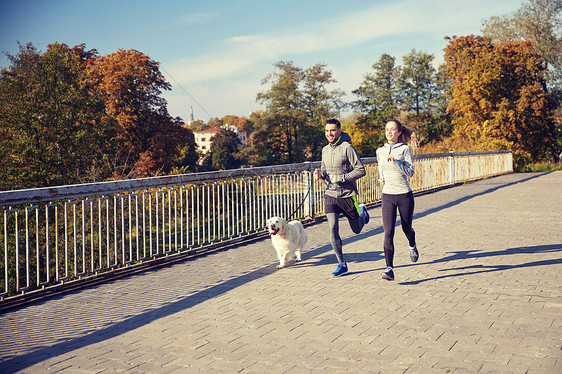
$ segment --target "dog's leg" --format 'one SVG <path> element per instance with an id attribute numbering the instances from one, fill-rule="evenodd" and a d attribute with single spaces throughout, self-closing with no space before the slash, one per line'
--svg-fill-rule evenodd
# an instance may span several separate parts
<path id="1" fill-rule="evenodd" d="M 278 266 L 276 267 L 280 269 L 283 268 L 284 268 L 288 260 L 288 252 L 285 252 L 279 256 L 279 262 L 280 262 Z"/>
<path id="2" fill-rule="evenodd" d="M 295 260 L 298 262 L 302 260 L 301 255 L 301 248 L 297 248 L 295 251 Z"/>
<path id="3" fill-rule="evenodd" d="M 284 267 L 285 265 L 284 256 L 280 254 L 278 254 L 279 265 L 277 265 L 277 268 L 280 269 Z"/>

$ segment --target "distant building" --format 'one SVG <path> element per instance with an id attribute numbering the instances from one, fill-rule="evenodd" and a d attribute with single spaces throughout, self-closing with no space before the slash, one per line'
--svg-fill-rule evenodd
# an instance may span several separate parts
<path id="1" fill-rule="evenodd" d="M 221 131 L 221 128 L 217 127 L 210 128 L 203 130 L 194 132 L 195 141 L 198 150 L 205 154 L 210 150 L 211 144 L 211 138 Z"/>
<path id="2" fill-rule="evenodd" d="M 232 131 L 236 133 L 241 142 L 243 147 L 246 147 L 248 142 L 248 135 L 249 135 L 247 131 L 241 130 L 238 127 L 227 124 L 221 127 L 216 127 L 210 128 L 203 130 L 194 132 L 195 141 L 198 150 L 205 154 L 210 150 L 211 146 L 211 138 L 224 129 Z"/>

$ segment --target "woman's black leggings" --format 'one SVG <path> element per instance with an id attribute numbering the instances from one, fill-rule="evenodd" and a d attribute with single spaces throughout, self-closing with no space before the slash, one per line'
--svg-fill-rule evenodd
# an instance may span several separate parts
<path id="1" fill-rule="evenodd" d="M 416 246 L 415 233 L 412 227 L 413 214 L 414 208 L 414 203 L 413 192 L 395 195 L 383 194 L 382 197 L 382 216 L 384 232 L 384 252 L 387 267 L 393 267 L 394 249 L 394 237 L 397 214 L 397 208 L 400 214 L 402 229 L 408 240 L 410 247 Z"/>

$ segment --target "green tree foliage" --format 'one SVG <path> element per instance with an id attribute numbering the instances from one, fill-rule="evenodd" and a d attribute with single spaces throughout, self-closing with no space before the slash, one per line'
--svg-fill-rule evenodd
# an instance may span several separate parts
<path id="1" fill-rule="evenodd" d="M 254 156 L 249 160 L 252 164 L 257 165 L 295 163 L 318 158 L 320 141 L 323 134 L 323 120 L 335 114 L 333 108 L 341 107 L 342 103 L 340 99 L 342 94 L 340 90 L 328 91 L 327 85 L 334 82 L 331 72 L 327 71 L 325 65 L 319 64 L 305 70 L 296 66 L 290 61 L 280 61 L 274 65 L 276 70 L 264 78 L 261 85 L 270 85 L 269 90 L 258 93 L 256 100 L 266 105 L 266 110 L 255 117 L 254 128 L 256 132 L 253 137 L 252 145 L 248 152 L 252 152 Z"/>
<path id="2" fill-rule="evenodd" d="M 301 145 L 301 129 L 306 123 L 306 115 L 302 109 L 302 96 L 299 88 L 304 79 L 305 74 L 302 68 L 294 66 L 292 62 L 281 61 L 275 64 L 276 71 L 270 74 L 262 81 L 262 85 L 272 84 L 268 91 L 258 93 L 256 100 L 266 105 L 266 115 L 264 123 L 260 124 L 258 131 L 266 129 L 271 139 L 267 142 L 280 157 L 278 163 L 292 163 L 304 161 L 304 149 Z"/>
<path id="3" fill-rule="evenodd" d="M 90 95 L 90 86 L 83 79 L 83 69 L 94 53 L 85 51 L 82 45 L 70 50 L 67 45 L 55 43 L 49 46 L 45 54 L 40 54 L 32 44 L 20 45 L 20 52 L 15 56 L 8 55 L 12 66 L 2 69 L 0 77 L 0 155 L 3 161 L 3 166 L 0 170 L 0 189 L 13 189 L 39 187 L 62 184 L 83 179 L 99 151 L 99 141 L 95 124 L 96 100 Z"/>
<path id="4" fill-rule="evenodd" d="M 224 129 L 212 137 L 210 150 L 207 155 L 207 158 L 209 158 L 211 170 L 223 170 L 239 168 L 243 163 L 243 159 L 240 151 L 242 144 L 235 132 Z"/>
<path id="5" fill-rule="evenodd" d="M 176 117 L 175 121 L 178 126 L 171 128 L 176 129 L 179 127 L 175 147 L 170 149 L 170 151 L 176 151 L 171 153 L 172 166 L 168 174 L 184 174 L 194 172 L 197 170 L 197 164 L 199 159 L 199 155 L 197 151 L 194 134 L 192 130 L 182 126 L 182 120 Z"/>
<path id="6" fill-rule="evenodd" d="M 447 105 L 450 98 L 448 92 L 451 83 L 444 64 L 436 70 L 433 66 L 434 55 L 421 51 L 412 50 L 409 54 L 404 56 L 400 82 L 401 108 L 403 113 L 407 113 L 405 122 L 415 130 L 420 145 L 438 141 L 451 134 L 452 130 L 450 118 L 446 112 Z"/>
<path id="7" fill-rule="evenodd" d="M 356 123 L 347 130 L 352 137 L 354 144 L 360 155 L 365 156 L 374 156 L 377 148 L 384 143 L 385 136 L 384 131 L 384 127 L 387 120 L 398 116 L 400 112 L 400 94 L 399 90 L 400 68 L 395 65 L 395 58 L 387 54 L 383 54 L 377 62 L 371 66 L 374 72 L 366 73 L 364 79 L 359 88 L 351 92 L 358 98 L 352 103 L 352 107 L 360 114 Z"/>
<path id="8" fill-rule="evenodd" d="M 432 63 L 434 55 L 420 51 L 414 49 L 408 54 L 403 57 L 403 65 L 401 70 L 400 89 L 400 93 L 402 97 L 402 109 L 413 113 L 419 117 L 422 113 L 430 113 L 433 107 L 436 94 L 434 77 L 436 73 Z"/>
<path id="9" fill-rule="evenodd" d="M 395 58 L 385 53 L 372 67 L 374 71 L 366 74 L 362 83 L 359 88 L 353 91 L 357 98 L 352 104 L 353 108 L 360 113 L 357 121 L 350 127 L 349 131 L 360 154 L 364 156 L 370 156 L 375 154 L 376 149 L 386 141 L 384 130 L 385 123 L 392 118 L 399 118 L 415 130 L 422 145 L 434 141 L 441 140 L 442 136 L 448 132 L 450 121 L 445 111 L 447 100 L 448 76 L 442 68 L 436 70 L 433 66 L 433 55 L 420 51 L 413 50 L 403 57 L 403 66 L 397 66 Z"/>
<path id="10" fill-rule="evenodd" d="M 357 96 L 357 100 L 352 103 L 352 107 L 358 112 L 364 114 L 378 112 L 382 112 L 384 116 L 392 117 L 398 115 L 400 103 L 399 100 L 399 89 L 400 70 L 395 63 L 395 58 L 387 54 L 382 54 L 379 61 L 372 65 L 373 72 L 365 74 L 364 79 L 358 89 L 351 92 Z"/>
<path id="11" fill-rule="evenodd" d="M 476 150 L 513 149 L 516 164 L 521 164 L 542 159 L 546 154 L 551 137 L 547 123 L 551 113 L 548 103 L 548 93 L 544 91 L 543 73 L 544 69 L 540 55 L 534 50 L 529 42 L 503 43 L 494 46 L 489 38 L 472 36 L 452 37 L 445 49 L 445 59 L 448 70 L 453 79 L 452 99 L 448 108 L 453 117 L 454 133 L 448 144 L 455 150 Z"/>
<path id="12" fill-rule="evenodd" d="M 321 150 L 326 141 L 324 133 L 324 124 L 325 120 L 334 116 L 339 115 L 340 110 L 346 106 L 341 99 L 344 94 L 342 90 L 337 89 L 333 90 L 328 90 L 329 85 L 336 82 L 331 72 L 326 69 L 326 65 L 322 64 L 315 64 L 305 70 L 305 78 L 302 87 L 302 101 L 306 113 L 307 125 L 302 129 L 303 142 L 307 145 L 306 152 L 306 159 L 311 160 L 318 160 L 321 156 Z"/>

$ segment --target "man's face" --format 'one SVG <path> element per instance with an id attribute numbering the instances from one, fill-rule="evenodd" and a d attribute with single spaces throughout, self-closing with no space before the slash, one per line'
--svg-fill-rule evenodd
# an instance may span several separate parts
<path id="1" fill-rule="evenodd" d="M 334 144 L 339 138 L 342 132 L 341 128 L 338 128 L 336 124 L 331 124 L 329 123 L 325 125 L 325 135 L 327 139 L 330 144 Z"/>

